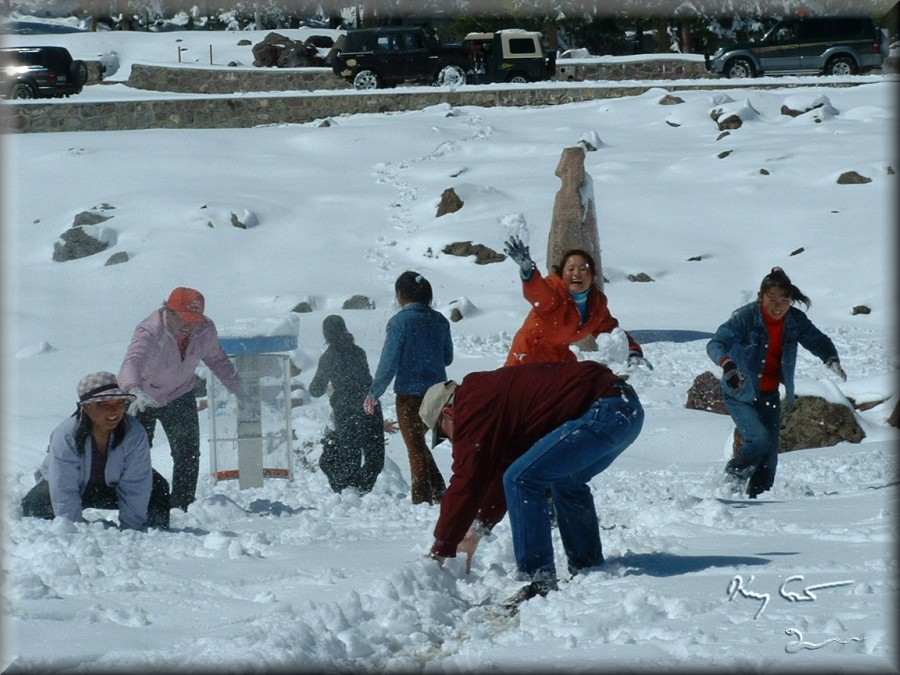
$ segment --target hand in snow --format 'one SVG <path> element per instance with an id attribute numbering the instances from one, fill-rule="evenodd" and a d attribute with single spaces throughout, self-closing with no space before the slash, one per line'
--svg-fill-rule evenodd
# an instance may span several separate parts
<path id="1" fill-rule="evenodd" d="M 389 419 L 384 421 L 383 426 L 384 432 L 393 434 L 398 432 L 399 428 L 397 422 Z"/>
<path id="2" fill-rule="evenodd" d="M 511 259 L 519 265 L 523 277 L 528 277 L 535 268 L 535 264 L 530 256 L 529 247 L 525 246 L 521 239 L 513 235 L 504 245 L 504 250 Z"/>
<path id="3" fill-rule="evenodd" d="M 826 367 L 827 367 L 836 374 L 845 382 L 847 378 L 846 374 L 837 358 L 832 358 L 826 363 Z"/>
<path id="4" fill-rule="evenodd" d="M 470 573 L 475 552 L 480 542 L 482 535 L 476 532 L 470 527 L 462 541 L 457 545 L 457 554 L 466 554 L 466 574 Z"/>
<path id="5" fill-rule="evenodd" d="M 631 351 L 628 356 L 627 361 L 627 365 L 630 367 L 643 367 L 653 371 L 653 365 L 637 351 Z"/>

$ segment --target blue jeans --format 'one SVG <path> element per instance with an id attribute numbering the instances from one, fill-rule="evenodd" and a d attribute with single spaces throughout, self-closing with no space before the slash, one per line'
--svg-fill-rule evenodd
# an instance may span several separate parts
<path id="1" fill-rule="evenodd" d="M 734 459 L 730 463 L 730 468 L 740 476 L 749 477 L 747 489 L 748 495 L 753 496 L 770 489 L 774 483 L 777 465 L 780 442 L 780 430 L 781 416 L 780 393 L 776 392 L 760 393 L 753 403 L 745 403 L 725 396 L 726 406 L 737 428 L 743 437 L 743 443 Z"/>
<path id="2" fill-rule="evenodd" d="M 546 490 L 551 487 L 559 530 L 571 572 L 603 564 L 603 558 L 598 521 L 591 491 L 587 483 L 604 470 L 635 440 L 642 428 L 644 413 L 639 400 L 627 384 L 621 396 L 597 399 L 581 417 L 566 422 L 543 437 L 513 463 L 504 474 L 503 481 L 512 532 L 514 551 L 518 570 L 524 578 L 534 580 L 556 580 L 549 511 Z"/>

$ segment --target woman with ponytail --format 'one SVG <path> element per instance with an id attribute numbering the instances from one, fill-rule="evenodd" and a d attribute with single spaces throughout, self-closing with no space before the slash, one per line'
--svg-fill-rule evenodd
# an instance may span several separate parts
<path id="1" fill-rule="evenodd" d="M 770 489 L 774 484 L 780 441 L 781 406 L 779 386 L 784 384 L 786 407 L 794 403 L 794 375 L 798 345 L 802 346 L 818 358 L 842 380 L 847 380 L 833 342 L 814 325 L 802 310 L 793 305 L 800 302 L 808 309 L 812 301 L 795 286 L 781 267 L 774 267 L 763 279 L 756 300 L 734 311 L 729 319 L 719 327 L 706 348 L 709 358 L 723 369 L 721 385 L 727 409 L 744 440 L 737 453 L 725 466 L 726 480 L 752 498 Z"/>
<path id="2" fill-rule="evenodd" d="M 393 379 L 396 398 L 396 413 L 399 427 L 409 454 L 413 504 L 439 502 L 446 488 L 446 484 L 426 443 L 427 428 L 419 415 L 419 407 L 428 388 L 447 379 L 446 368 L 454 359 L 449 320 L 431 307 L 433 296 L 431 284 L 420 273 L 406 270 L 395 282 L 395 293 L 400 309 L 387 323 L 385 340 L 374 379 L 363 407 L 367 414 L 374 414 L 379 399 Z"/>

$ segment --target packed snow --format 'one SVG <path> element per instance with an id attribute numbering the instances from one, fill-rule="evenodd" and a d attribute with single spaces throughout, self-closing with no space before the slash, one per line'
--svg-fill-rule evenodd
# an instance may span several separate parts
<path id="1" fill-rule="evenodd" d="M 869 75 L 858 86 L 755 88 L 677 91 L 683 103 L 663 105 L 664 83 L 639 96 L 539 108 L 512 109 L 441 105 L 415 112 L 358 115 L 238 130 L 161 130 L 7 135 L 4 148 L 3 667 L 11 672 L 337 670 L 441 672 L 515 670 L 896 672 L 896 430 L 886 423 L 897 402 L 895 316 L 896 79 Z M 407 452 L 398 434 L 387 434 L 387 465 L 371 494 L 333 493 L 316 463 L 330 412 L 327 400 L 302 395 L 323 350 L 322 319 L 339 312 L 375 368 L 394 303 L 393 282 L 402 271 L 415 269 L 432 281 L 438 311 L 460 307 L 465 318 L 451 324 L 455 351 L 450 377 L 499 367 L 528 309 L 514 262 L 486 264 L 442 252 L 449 243 L 468 240 L 499 251 L 510 234 L 522 235 L 543 271 L 561 150 L 593 138 L 585 163 L 596 202 L 606 294 L 622 327 L 641 335 L 652 370 L 624 366 L 620 335 L 601 336 L 598 351 L 579 353 L 628 374 L 647 411 L 642 434 L 609 469 L 592 481 L 607 561 L 601 571 L 561 581 L 559 590 L 526 603 L 515 618 L 500 616 L 494 606 L 519 589 L 507 520 L 479 548 L 470 575 L 459 558 L 441 568 L 427 557 L 439 506 L 410 504 Z M 172 511 L 172 531 L 124 532 L 104 525 L 116 512 L 89 511 L 90 524 L 22 518 L 19 502 L 31 486 L 52 429 L 74 410 L 76 382 L 92 370 L 118 371 L 134 327 L 178 286 L 199 288 L 220 331 L 241 334 L 250 325 L 296 330 L 293 385 L 304 399 L 292 412 L 294 480 L 270 478 L 254 489 L 210 476 L 210 410 L 200 411 L 203 441 L 198 499 L 187 512 Z M 729 417 L 685 408 L 687 389 L 703 371 L 719 372 L 706 356 L 704 337 L 755 295 L 762 277 L 778 264 L 813 301 L 807 315 L 834 340 L 849 379 L 844 383 L 801 348 L 797 368 L 798 392 L 871 406 L 853 413 L 867 434 L 863 442 L 784 453 L 773 489 L 754 501 L 730 498 L 721 483 L 734 429 Z M 54 244 L 82 210 L 102 214 L 106 252 L 63 263 L 52 261 Z M 122 73 L 143 56 L 147 36 L 98 33 L 95 53 L 114 51 Z M 740 113 L 745 124 L 723 137 L 709 113 L 716 108 Z M 155 469 L 172 477 L 167 441 L 160 428 L 152 452 Z M 42 36 L 88 59 L 85 34 Z M 451 186 L 463 200 L 461 211 L 436 218 L 441 193 Z M 342 310 L 343 301 L 360 293 L 374 300 L 373 310 Z M 450 478 L 451 446 L 445 442 L 434 451 L 445 478 Z M 202 53 L 208 36 L 183 33 L 184 44 Z M 89 86 L 82 96 L 99 98 L 121 83 Z M 863 185 L 836 182 L 848 170 L 872 179 Z M 396 416 L 391 389 L 382 399 L 387 419 Z M 795 118 L 780 110 L 823 104 Z M 128 253 L 127 263 L 104 265 L 117 252 Z M 252 227 L 233 228 L 230 214 L 237 214 Z M 676 342 L 674 330 L 700 332 Z M 557 538 L 558 569 L 567 567 Z M 314 311 L 291 312 L 302 301 Z M 644 272 L 653 282 L 628 281 Z"/>

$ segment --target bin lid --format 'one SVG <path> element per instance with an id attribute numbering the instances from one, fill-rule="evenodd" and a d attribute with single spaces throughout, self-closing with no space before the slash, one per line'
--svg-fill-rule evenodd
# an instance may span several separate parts
<path id="1" fill-rule="evenodd" d="M 220 337 L 219 342 L 225 352 L 230 355 L 258 354 L 290 351 L 296 349 L 298 344 L 297 335 L 275 335 L 273 336 L 231 337 Z"/>
<path id="2" fill-rule="evenodd" d="M 278 317 L 244 318 L 236 320 L 230 325 L 220 327 L 218 333 L 219 341 L 224 351 L 229 355 L 256 354 L 291 351 L 297 348 L 298 342 L 299 321 L 295 315 Z"/>

